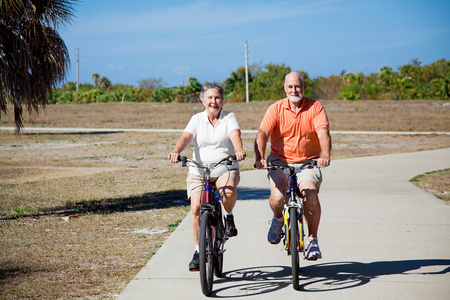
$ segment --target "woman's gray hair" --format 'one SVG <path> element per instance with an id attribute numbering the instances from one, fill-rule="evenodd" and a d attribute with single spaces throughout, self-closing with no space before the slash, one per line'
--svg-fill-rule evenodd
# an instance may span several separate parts
<path id="1" fill-rule="evenodd" d="M 200 93 L 200 99 L 203 103 L 204 99 L 204 96 L 207 90 L 211 89 L 215 89 L 218 90 L 221 96 L 222 100 L 224 99 L 224 91 L 223 87 L 219 84 L 215 82 L 211 83 L 207 83 L 207 81 L 203 86 Z"/>

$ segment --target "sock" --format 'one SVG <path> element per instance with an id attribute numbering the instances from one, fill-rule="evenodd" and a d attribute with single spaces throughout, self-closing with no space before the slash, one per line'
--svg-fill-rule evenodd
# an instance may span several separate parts
<path id="1" fill-rule="evenodd" d="M 317 238 L 309 237 L 308 238 L 308 243 L 309 243 L 315 239 L 318 244 L 318 238 L 316 237 Z"/>
<path id="2" fill-rule="evenodd" d="M 273 217 L 273 219 L 280 223 L 283 223 L 284 222 L 284 218 L 283 217 L 277 218 Z"/>
<path id="3" fill-rule="evenodd" d="M 233 216 L 233 214 L 231 211 L 230 213 L 226 212 L 225 211 L 225 216 Z"/>
<path id="4" fill-rule="evenodd" d="M 196 245 L 195 248 L 195 252 L 199 252 L 199 245 Z"/>

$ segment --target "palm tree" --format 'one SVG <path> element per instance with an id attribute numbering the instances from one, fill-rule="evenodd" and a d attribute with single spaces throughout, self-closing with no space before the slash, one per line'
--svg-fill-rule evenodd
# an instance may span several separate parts
<path id="1" fill-rule="evenodd" d="M 8 104 L 13 104 L 15 124 L 18 131 L 23 127 L 22 118 L 23 106 L 27 107 L 30 113 L 34 111 L 38 113 L 40 107 L 45 107 L 52 92 L 52 88 L 63 80 L 70 64 L 68 51 L 64 42 L 57 32 L 58 27 L 71 21 L 72 17 L 72 6 L 78 0 L 36 0 L 32 1 L 20 0 L 1 0 L 0 5 L 0 118 L 2 110 L 6 115 Z"/>
<path id="2" fill-rule="evenodd" d="M 100 75 L 98 73 L 94 73 L 91 77 L 96 87 L 98 87 L 100 82 Z"/>
<path id="3" fill-rule="evenodd" d="M 99 81 L 100 87 L 101 89 L 105 89 L 109 87 L 110 85 L 111 87 L 111 83 L 110 80 L 106 77 L 101 77 Z"/>
<path id="4" fill-rule="evenodd" d="M 200 102 L 200 97 L 199 97 L 202 87 L 202 86 L 198 80 L 198 79 L 193 77 L 189 77 L 188 79 L 188 83 L 185 87 L 184 90 L 186 94 L 185 95 L 185 102 L 193 103 L 198 102 Z"/>

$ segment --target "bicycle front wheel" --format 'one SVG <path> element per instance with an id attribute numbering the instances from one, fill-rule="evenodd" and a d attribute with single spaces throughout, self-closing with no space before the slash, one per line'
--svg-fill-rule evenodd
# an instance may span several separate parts
<path id="1" fill-rule="evenodd" d="M 223 223 L 224 222 L 220 219 L 221 220 L 217 220 L 217 226 L 214 234 L 215 236 L 215 254 L 216 254 L 213 259 L 214 265 L 214 273 L 216 277 L 221 278 L 223 274 L 222 272 L 223 268 L 223 245 L 225 241 L 225 231 Z"/>
<path id="2" fill-rule="evenodd" d="M 298 216 L 298 212 L 297 208 L 291 207 L 289 210 L 290 221 L 289 224 L 289 235 L 290 240 L 289 241 L 289 245 L 292 263 L 292 278 L 293 288 L 297 290 L 299 287 L 299 249 L 300 251 L 299 242 L 299 235 Z"/>
<path id="3" fill-rule="evenodd" d="M 203 294 L 207 296 L 211 294 L 212 290 L 213 282 L 213 240 L 211 219 L 212 219 L 210 212 L 206 211 L 201 215 L 200 236 L 200 247 L 199 251 L 200 275 L 201 286 Z"/>

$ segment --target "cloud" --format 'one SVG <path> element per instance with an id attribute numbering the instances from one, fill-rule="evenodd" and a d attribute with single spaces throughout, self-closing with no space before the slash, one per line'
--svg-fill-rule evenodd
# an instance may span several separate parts
<path id="1" fill-rule="evenodd" d="M 214 30 L 260 22 L 323 13 L 331 3 L 341 2 L 336 0 L 325 0 L 315 2 L 311 4 L 300 4 L 296 1 L 292 1 L 263 3 L 257 2 L 253 3 L 237 2 L 231 5 L 227 2 L 218 3 L 214 1 L 200 1 L 188 4 L 150 11 L 139 12 L 130 12 L 110 13 L 96 17 L 80 17 L 77 24 L 79 34 L 102 34 L 139 33 L 151 31 L 168 32 L 199 30 Z"/>

